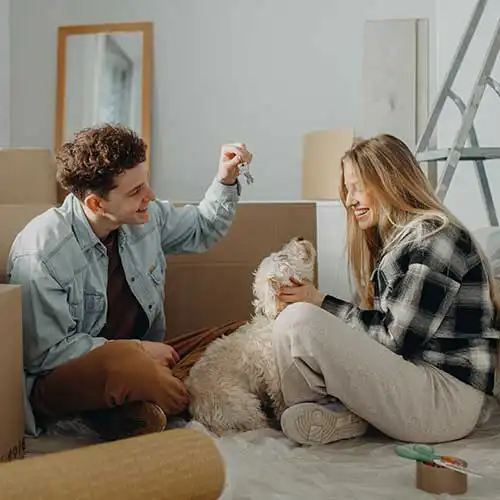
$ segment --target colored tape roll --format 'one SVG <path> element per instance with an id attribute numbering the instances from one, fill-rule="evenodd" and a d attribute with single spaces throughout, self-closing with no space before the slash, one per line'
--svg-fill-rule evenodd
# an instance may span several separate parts
<path id="1" fill-rule="evenodd" d="M 467 475 L 435 464 L 417 461 L 416 464 L 416 488 L 432 494 L 440 494 L 445 493 L 453 495 L 457 495 L 464 494 L 468 488 L 468 480 Z M 440 457 L 443 459 L 457 465 L 467 467 L 467 463 L 464 461 L 455 457 Z"/>

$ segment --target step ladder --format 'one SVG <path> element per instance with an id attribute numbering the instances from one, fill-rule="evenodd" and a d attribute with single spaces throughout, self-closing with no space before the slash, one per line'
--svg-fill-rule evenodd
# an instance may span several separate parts
<path id="1" fill-rule="evenodd" d="M 500 83 L 490 77 L 500 49 L 500 17 L 496 28 L 467 104 L 451 89 L 487 3 L 487 0 L 478 0 L 468 25 L 460 42 L 442 86 L 437 97 L 426 125 L 416 147 L 416 157 L 419 162 L 428 162 L 430 166 L 428 173 L 429 177 L 437 176 L 436 162 L 441 161 L 445 162 L 442 174 L 437 184 L 436 191 L 440 200 L 444 201 L 459 161 L 470 161 L 474 163 L 483 200 L 491 227 L 499 225 L 493 199 L 484 165 L 485 160 L 500 159 L 500 147 L 481 147 L 473 123 L 479 106 L 484 94 L 486 87 L 490 87 L 500 98 Z M 432 150 L 428 150 L 430 140 L 435 131 L 438 120 L 447 98 L 451 99 L 456 105 L 461 113 L 462 119 L 460 127 L 455 136 L 451 148 Z M 469 144 L 465 147 L 467 139 Z"/>

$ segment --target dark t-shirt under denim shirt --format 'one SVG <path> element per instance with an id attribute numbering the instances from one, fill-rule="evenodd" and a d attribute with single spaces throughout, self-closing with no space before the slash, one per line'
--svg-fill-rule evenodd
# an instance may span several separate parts
<path id="1" fill-rule="evenodd" d="M 131 290 L 127 282 L 120 258 L 117 240 L 117 231 L 113 231 L 103 242 L 106 247 L 108 254 L 108 273 L 107 296 L 108 307 L 107 314 L 106 325 L 101 331 L 100 336 L 110 339 L 141 339 L 145 334 L 148 327 L 148 322 L 147 317 Z"/>

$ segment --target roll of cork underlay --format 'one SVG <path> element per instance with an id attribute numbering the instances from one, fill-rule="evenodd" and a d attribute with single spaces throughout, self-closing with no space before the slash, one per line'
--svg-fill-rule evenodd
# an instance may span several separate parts
<path id="1" fill-rule="evenodd" d="M 225 469 L 223 459 L 213 440 L 201 432 L 193 429 L 176 429 L 169 431 L 131 438 L 12 462 L 0 466 L 0 499 L 5 500 L 100 500 L 109 497 L 113 500 L 217 500 L 223 491 L 225 479 Z"/>

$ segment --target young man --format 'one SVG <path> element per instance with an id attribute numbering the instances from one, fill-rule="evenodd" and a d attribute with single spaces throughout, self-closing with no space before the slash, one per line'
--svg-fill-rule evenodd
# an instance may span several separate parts
<path id="1" fill-rule="evenodd" d="M 107 125 L 84 130 L 76 134 L 72 141 L 63 145 L 57 155 L 57 180 L 69 193 L 61 207 L 50 209 L 29 223 L 14 241 L 9 258 L 10 283 L 22 285 L 23 297 L 24 363 L 27 389 L 27 433 L 37 434 L 44 422 L 73 415 L 83 415 L 105 439 L 115 439 L 165 429 L 168 415 L 181 413 L 188 406 L 188 394 L 182 382 L 171 373 L 179 359 L 178 352 L 162 341 L 165 335 L 164 298 L 165 254 L 205 251 L 227 233 L 234 217 L 240 190 L 238 181 L 239 165 L 250 162 L 252 157 L 243 144 L 222 146 L 218 174 L 199 205 L 176 208 L 169 203 L 156 200 L 148 182 L 148 173 L 145 165 L 146 145 L 133 131 L 120 126 Z"/>

